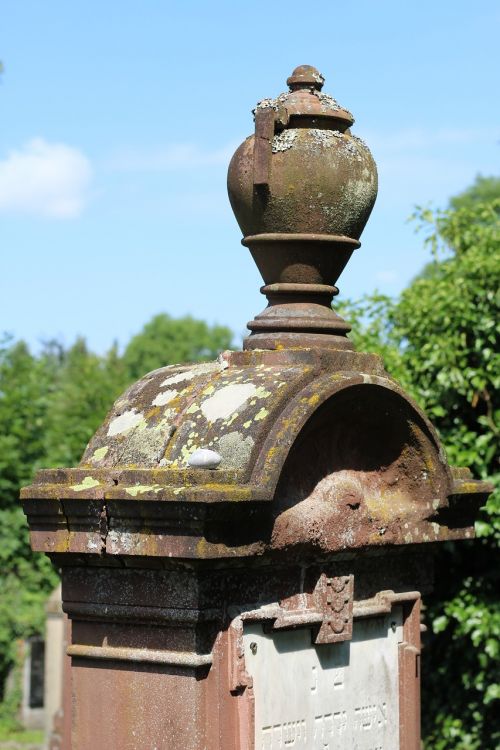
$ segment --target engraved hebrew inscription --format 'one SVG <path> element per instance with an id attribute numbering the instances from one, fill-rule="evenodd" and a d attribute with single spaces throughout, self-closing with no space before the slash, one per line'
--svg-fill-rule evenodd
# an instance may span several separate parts
<path id="1" fill-rule="evenodd" d="M 247 670 L 253 677 L 255 704 L 255 750 L 399 750 L 398 643 L 402 641 L 402 607 L 395 607 L 388 616 L 355 621 L 352 641 L 315 646 L 311 642 L 311 632 L 308 628 L 265 634 L 260 624 L 245 625 L 244 638 L 245 659 Z"/>

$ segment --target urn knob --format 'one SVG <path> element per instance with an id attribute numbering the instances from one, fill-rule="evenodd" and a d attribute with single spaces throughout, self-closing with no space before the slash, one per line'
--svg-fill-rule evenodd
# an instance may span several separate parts
<path id="1" fill-rule="evenodd" d="M 311 87 L 319 91 L 322 89 L 324 82 L 324 78 L 318 70 L 312 66 L 306 65 L 301 65 L 294 69 L 291 75 L 286 82 L 291 92 L 298 88 Z"/>

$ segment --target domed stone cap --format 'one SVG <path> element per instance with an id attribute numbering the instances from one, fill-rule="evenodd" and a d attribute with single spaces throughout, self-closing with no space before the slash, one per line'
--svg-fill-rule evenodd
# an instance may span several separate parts
<path id="1" fill-rule="evenodd" d="M 22 489 L 23 505 L 29 519 L 33 549 L 52 553 L 173 556 L 189 558 L 230 557 L 306 547 L 331 552 L 349 548 L 419 543 L 471 536 L 472 511 L 485 499 L 489 486 L 451 473 L 434 431 L 421 412 L 386 374 L 376 355 L 305 350 L 228 352 L 216 363 L 162 368 L 143 377 L 118 399 L 76 468 L 41 470 L 32 486 Z M 193 466 L 201 451 L 215 453 L 221 462 Z"/>
<path id="2" fill-rule="evenodd" d="M 89 444 L 82 459 L 82 465 L 91 468 L 138 467 L 188 471 L 211 468 L 211 475 L 219 477 L 223 471 L 245 471 L 249 467 L 254 449 L 269 428 L 270 415 L 285 402 L 309 368 L 300 363 L 277 366 L 240 367 L 234 361 L 234 357 L 228 355 L 231 365 L 222 357 L 219 362 L 177 367 L 166 367 L 146 375 L 117 400 L 102 426 Z M 208 467 L 195 461 L 201 452 L 218 453 L 219 459 L 217 465 Z"/>

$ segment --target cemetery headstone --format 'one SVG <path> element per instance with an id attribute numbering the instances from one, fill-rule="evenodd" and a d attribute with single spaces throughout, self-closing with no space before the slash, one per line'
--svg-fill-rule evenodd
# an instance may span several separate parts
<path id="1" fill-rule="evenodd" d="M 229 197 L 249 250 L 262 275 L 268 306 L 250 322 L 243 350 L 223 352 L 215 363 L 169 366 L 145 375 L 119 398 L 89 444 L 78 468 L 43 470 L 22 494 L 34 549 L 47 553 L 61 569 L 63 608 L 71 620 L 72 750 L 212 750 L 270 750 L 290 748 L 364 750 L 417 750 L 420 746 L 420 604 L 434 577 L 432 551 L 436 544 L 472 537 L 475 516 L 491 487 L 448 465 L 436 432 L 426 417 L 384 369 L 379 356 L 356 351 L 348 337 L 349 325 L 331 308 L 337 281 L 354 250 L 376 199 L 377 168 L 366 144 L 351 132 L 354 116 L 322 90 L 324 78 L 311 66 L 300 66 L 288 77 L 288 92 L 256 104 L 255 131 L 237 150 L 228 169 Z"/>

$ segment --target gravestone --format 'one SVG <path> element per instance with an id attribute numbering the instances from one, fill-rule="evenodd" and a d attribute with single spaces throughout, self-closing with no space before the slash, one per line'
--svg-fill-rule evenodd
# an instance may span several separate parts
<path id="1" fill-rule="evenodd" d="M 378 356 L 355 351 L 348 337 L 349 325 L 332 308 L 337 280 L 355 249 L 377 195 L 377 169 L 366 144 L 352 133 L 353 116 L 322 90 L 323 78 L 312 66 L 299 66 L 288 79 L 289 92 L 257 103 L 254 134 L 237 149 L 228 171 L 229 196 L 247 246 L 262 275 L 268 305 L 250 324 L 243 351 L 223 352 L 215 363 L 164 367 L 144 376 L 120 397 L 89 444 L 78 468 L 43 470 L 22 494 L 33 549 L 46 553 L 61 568 L 63 609 L 71 620 L 71 695 L 65 694 L 66 723 L 71 704 L 72 739 L 63 739 L 64 749 L 83 750 L 263 750 L 297 748 L 312 750 L 418 750 L 420 746 L 420 597 L 432 589 L 434 545 L 473 536 L 474 517 L 491 489 L 487 483 L 473 480 L 468 470 L 450 468 L 432 424 L 387 372 Z"/>

